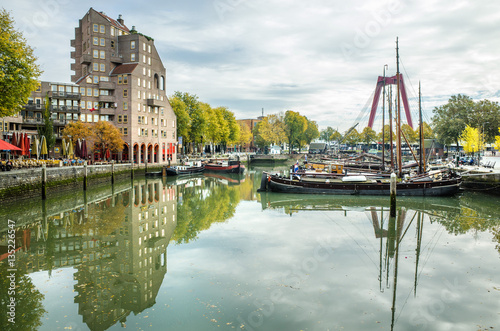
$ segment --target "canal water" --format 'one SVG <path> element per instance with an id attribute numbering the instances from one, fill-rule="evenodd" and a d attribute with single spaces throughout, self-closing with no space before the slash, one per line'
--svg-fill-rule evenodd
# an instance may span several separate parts
<path id="1" fill-rule="evenodd" d="M 500 222 L 498 198 L 478 193 L 466 193 L 450 198 L 398 198 L 397 217 L 389 218 L 389 199 L 352 196 L 290 195 L 257 192 L 262 170 L 251 169 L 243 176 L 204 175 L 176 179 L 146 178 L 121 181 L 112 186 L 93 187 L 86 192 L 76 190 L 53 195 L 45 202 L 35 199 L 0 206 L 1 284 L 0 330 L 144 330 L 490 330 L 500 328 Z M 9 255 L 13 243 L 16 251 Z"/>

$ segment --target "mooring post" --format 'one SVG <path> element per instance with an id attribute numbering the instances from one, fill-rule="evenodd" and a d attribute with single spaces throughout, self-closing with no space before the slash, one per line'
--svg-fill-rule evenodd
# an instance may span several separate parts
<path id="1" fill-rule="evenodd" d="M 132 161 L 131 166 L 131 179 L 133 182 L 134 178 L 134 164 Z"/>
<path id="2" fill-rule="evenodd" d="M 145 173 L 147 173 L 148 169 L 148 162 L 146 158 L 145 165 Z"/>
<path id="3" fill-rule="evenodd" d="M 114 168 L 115 163 L 114 165 L 114 161 L 113 159 L 111 166 L 111 183 L 114 184 L 114 171 L 115 169 L 114 170 L 115 166 Z"/>
<path id="4" fill-rule="evenodd" d="M 390 215 L 391 217 L 395 217 L 396 215 L 396 175 L 395 173 L 391 173 L 390 180 Z"/>
<path id="5" fill-rule="evenodd" d="M 88 176 L 87 167 L 87 161 L 85 161 L 84 164 L 84 170 L 83 187 L 84 191 L 88 190 L 87 189 L 87 174 Z"/>
<path id="6" fill-rule="evenodd" d="M 47 178 L 46 169 L 46 165 L 45 162 L 42 166 L 42 199 L 45 200 L 46 198 L 46 184 Z"/>

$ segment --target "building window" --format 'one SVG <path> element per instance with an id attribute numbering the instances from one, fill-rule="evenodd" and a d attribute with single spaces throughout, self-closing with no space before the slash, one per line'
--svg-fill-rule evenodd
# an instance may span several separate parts
<path id="1" fill-rule="evenodd" d="M 138 85 L 140 88 L 141 84 L 141 80 L 142 79 L 138 78 Z"/>
<path id="2" fill-rule="evenodd" d="M 124 127 L 126 128 L 123 128 L 123 135 L 128 135 L 128 128 Z"/>
<path id="3" fill-rule="evenodd" d="M 94 97 L 98 97 L 99 95 L 99 89 L 95 89 L 93 90 L 94 94 L 93 92 L 94 96 Z"/>
<path id="4" fill-rule="evenodd" d="M 118 80 L 118 84 L 122 84 L 122 80 L 123 76 L 121 75 L 116 76 L 119 78 L 117 78 Z"/>
<path id="5" fill-rule="evenodd" d="M 111 48 L 115 48 L 115 43 L 112 39 L 110 42 Z"/>
<path id="6" fill-rule="evenodd" d="M 141 93 L 142 92 L 138 91 L 138 99 L 141 99 Z M 140 112 L 140 107 L 139 110 Z"/>
<path id="7" fill-rule="evenodd" d="M 104 34 L 105 32 L 105 26 L 104 25 L 100 25 L 100 33 Z"/>
<path id="8" fill-rule="evenodd" d="M 99 51 L 98 50 L 94 50 L 93 53 L 93 58 L 99 58 Z"/>
<path id="9" fill-rule="evenodd" d="M 148 65 L 151 65 L 151 59 L 152 58 L 148 57 Z"/>
<path id="10" fill-rule="evenodd" d="M 100 59 L 105 59 L 105 51 L 100 51 Z"/>
<path id="11" fill-rule="evenodd" d="M 135 41 L 131 41 L 130 44 L 130 49 L 135 49 Z"/>
<path id="12" fill-rule="evenodd" d="M 93 62 L 93 71 L 98 71 L 99 67 L 99 64 L 95 62 L 94 64 Z"/>
<path id="13" fill-rule="evenodd" d="M 118 120 L 117 121 L 118 123 L 122 123 L 122 115 L 118 115 Z"/>
<path id="14" fill-rule="evenodd" d="M 87 96 L 92 96 L 92 88 L 87 88 Z"/>
<path id="15" fill-rule="evenodd" d="M 95 84 L 99 84 L 99 76 L 95 75 L 93 77 L 93 83 Z"/>
<path id="16" fill-rule="evenodd" d="M 147 56 L 143 55 L 143 63 L 146 63 L 146 57 Z"/>
<path id="17" fill-rule="evenodd" d="M 98 32 L 98 24 L 93 24 L 93 32 Z"/>
<path id="18" fill-rule="evenodd" d="M 80 91 L 81 96 L 85 96 L 85 89 L 86 88 L 82 87 L 81 86 Z"/>
<path id="19" fill-rule="evenodd" d="M 123 115 L 123 123 L 128 123 L 128 115 Z"/>
<path id="20" fill-rule="evenodd" d="M 131 53 L 131 62 L 135 62 L 136 56 L 135 58 L 135 53 Z"/>
<path id="21" fill-rule="evenodd" d="M 143 51 L 146 51 L 146 45 L 147 44 L 143 43 Z"/>
<path id="22" fill-rule="evenodd" d="M 123 97 L 128 97 L 128 91 L 129 90 L 125 89 L 123 91 Z"/>
<path id="23" fill-rule="evenodd" d="M 128 110 L 128 102 L 123 102 L 123 110 Z"/>
<path id="24" fill-rule="evenodd" d="M 123 75 L 123 84 L 128 84 L 128 75 Z"/>
<path id="25" fill-rule="evenodd" d="M 148 52 L 151 53 L 151 45 L 148 45 Z"/>
<path id="26" fill-rule="evenodd" d="M 105 46 L 105 38 L 100 38 L 100 46 Z"/>
<path id="27" fill-rule="evenodd" d="M 93 37 L 93 45 L 98 45 L 99 41 L 99 38 L 97 37 Z"/>
<path id="28" fill-rule="evenodd" d="M 100 70 L 101 72 L 105 72 L 105 64 L 100 64 Z"/>
<path id="29" fill-rule="evenodd" d="M 115 28 L 112 26 L 111 25 L 110 32 L 111 36 L 115 36 Z"/>

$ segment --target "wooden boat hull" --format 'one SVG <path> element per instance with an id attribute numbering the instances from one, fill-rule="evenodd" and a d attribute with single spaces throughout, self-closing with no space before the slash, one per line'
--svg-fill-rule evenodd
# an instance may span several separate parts
<path id="1" fill-rule="evenodd" d="M 261 191 L 266 191 L 286 193 L 319 194 L 342 195 L 365 195 L 390 196 L 390 183 L 379 181 L 355 182 L 311 182 L 295 180 L 279 177 L 275 175 L 268 175 L 264 172 L 261 182 Z M 406 182 L 398 183 L 396 189 L 397 196 L 451 196 L 459 192 L 461 180 L 459 176 L 453 178 L 436 181 L 422 182 Z"/>
<path id="2" fill-rule="evenodd" d="M 244 173 L 245 169 L 244 165 L 240 164 L 227 165 L 227 166 L 216 164 L 206 164 L 205 166 L 205 170 L 208 171 L 216 173 L 232 173 L 239 174 Z"/>
<path id="3" fill-rule="evenodd" d="M 176 167 L 172 167 L 166 168 L 166 172 L 167 176 L 174 176 L 187 175 L 199 173 L 201 173 L 206 169 L 202 166 L 199 167 L 197 166 L 193 167 L 189 167 L 185 169 L 180 169 Z"/>

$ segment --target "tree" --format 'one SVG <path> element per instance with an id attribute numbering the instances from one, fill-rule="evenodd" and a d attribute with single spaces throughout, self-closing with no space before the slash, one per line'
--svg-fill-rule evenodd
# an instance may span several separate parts
<path id="1" fill-rule="evenodd" d="M 177 137 L 183 137 L 183 140 L 186 142 L 189 136 L 191 121 L 188 111 L 188 107 L 180 97 L 174 95 L 169 98 L 170 104 L 176 116 L 177 128 Z"/>
<path id="2" fill-rule="evenodd" d="M 117 152 L 122 150 L 125 142 L 122 138 L 120 131 L 114 125 L 109 122 L 105 121 L 100 121 L 92 124 L 92 130 L 94 134 L 94 143 L 93 145 L 102 150 L 103 154 L 109 149 L 112 152 Z"/>
<path id="3" fill-rule="evenodd" d="M 227 139 L 222 141 L 224 146 L 236 144 L 239 140 L 240 131 L 240 127 L 236 121 L 234 113 L 230 111 L 225 107 L 217 107 L 220 108 L 224 119 L 227 124 L 229 131 L 229 133 Z"/>
<path id="4" fill-rule="evenodd" d="M 48 152 L 54 147 L 56 141 L 56 137 L 54 134 L 53 126 L 53 122 L 51 118 L 50 107 L 50 101 L 47 93 L 45 100 L 45 108 L 42 114 L 44 122 L 44 126 L 38 126 L 37 129 L 39 137 L 45 136 Z"/>
<path id="5" fill-rule="evenodd" d="M 418 128 L 417 131 L 413 130 L 408 124 L 403 124 L 401 128 L 401 130 L 404 135 L 404 136 L 408 142 L 408 144 L 412 144 L 418 141 Z"/>
<path id="6" fill-rule="evenodd" d="M 314 140 L 320 137 L 320 133 L 318 129 L 318 126 L 316 122 L 308 119 L 306 116 L 307 123 L 307 127 L 305 131 L 303 136 L 303 140 L 305 144 L 309 144 Z"/>
<path id="7" fill-rule="evenodd" d="M 284 125 L 283 116 L 280 114 L 271 114 L 266 116 L 262 121 L 258 122 L 254 128 L 253 134 L 255 138 L 255 142 L 258 147 L 264 148 L 272 144 L 281 145 L 286 139 L 285 127 Z"/>
<path id="8" fill-rule="evenodd" d="M 360 135 L 356 129 L 352 129 L 344 138 L 345 143 L 352 146 L 356 146 L 359 141 L 360 143 Z"/>
<path id="9" fill-rule="evenodd" d="M 430 139 L 435 138 L 435 135 L 431 127 L 428 123 L 424 122 L 423 123 L 423 134 L 425 139 Z M 419 130 L 418 128 L 415 130 Z"/>
<path id="10" fill-rule="evenodd" d="M 290 154 L 292 150 L 295 145 L 300 146 L 300 141 L 302 134 L 306 131 L 307 127 L 307 119 L 303 116 L 296 112 L 289 110 L 285 112 L 284 122 L 285 124 L 285 131 L 289 146 L 289 150 Z"/>
<path id="11" fill-rule="evenodd" d="M 376 141 L 377 139 L 377 133 L 371 128 L 367 126 L 367 127 L 364 128 L 360 135 L 360 140 L 365 143 L 366 146 L 367 144 L 367 149 L 371 143 Z"/>
<path id="12" fill-rule="evenodd" d="M 483 145 L 484 145 L 479 129 L 471 127 L 468 124 L 460 137 L 460 143 L 463 144 L 464 150 L 467 153 L 474 153 L 479 151 L 483 149 Z"/>
<path id="13" fill-rule="evenodd" d="M 340 142 L 342 138 L 342 134 L 336 130 L 335 130 L 330 137 L 330 141 L 336 141 L 338 143 Z"/>
<path id="14" fill-rule="evenodd" d="M 94 141 L 94 134 L 90 124 L 79 121 L 75 122 L 71 122 L 66 125 L 62 132 L 63 138 L 67 140 L 72 139 L 74 144 L 78 139 L 83 140 L 89 140 Z"/>
<path id="15" fill-rule="evenodd" d="M 468 123 L 468 114 L 473 111 L 474 103 L 470 97 L 460 94 L 450 98 L 447 104 L 437 107 L 435 107 L 433 111 L 434 115 L 432 119 L 435 132 L 439 141 L 446 144 L 456 143 L 458 147 L 460 137 L 465 128 Z"/>
<path id="16" fill-rule="evenodd" d="M 0 9 L 0 92 L 0 117 L 8 116 L 17 114 L 27 102 L 31 92 L 35 90 L 39 84 L 38 78 L 42 72 L 36 62 L 37 58 L 33 55 L 33 49 L 28 45 L 21 32 L 14 29 L 14 21 L 5 9 Z"/>
<path id="17" fill-rule="evenodd" d="M 495 128 L 500 127 L 500 107 L 498 102 L 494 102 L 487 100 L 480 100 L 474 104 L 474 111 L 470 113 L 468 119 L 467 123 L 473 127 L 484 129 L 484 134 L 486 142 L 493 142 L 496 134 Z"/>
<path id="18" fill-rule="evenodd" d="M 244 146 L 248 144 L 252 141 L 253 136 L 251 131 L 249 127 L 246 123 L 243 122 L 239 122 L 240 130 L 239 140 L 238 143 L 240 146 Z"/>
<path id="19" fill-rule="evenodd" d="M 495 137 L 495 148 L 496 150 L 500 150 L 500 136 L 498 135 L 496 136 Z M 500 128 L 499 126 L 498 131 L 500 134 Z"/>
<path id="20" fill-rule="evenodd" d="M 378 136 L 379 141 L 384 141 L 385 144 L 389 144 L 390 146 L 390 126 L 391 125 L 388 124 L 384 125 L 384 130 L 379 133 Z M 393 132 L 393 141 L 396 137 L 394 131 Z M 384 137 L 382 137 L 382 133 L 384 133 Z"/>
<path id="21" fill-rule="evenodd" d="M 332 140 L 331 138 L 335 130 L 331 127 L 329 125 L 326 129 L 322 130 L 321 129 L 320 135 L 320 139 L 325 141 L 328 143 Z"/>

